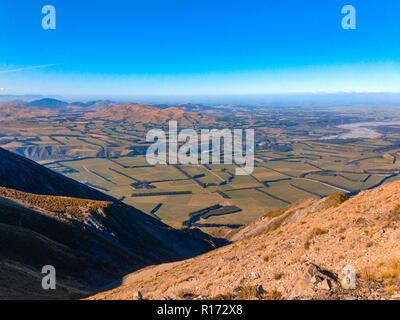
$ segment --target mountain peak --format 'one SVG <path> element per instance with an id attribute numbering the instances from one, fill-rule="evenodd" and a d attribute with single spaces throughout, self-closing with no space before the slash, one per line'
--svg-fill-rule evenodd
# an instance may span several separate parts
<path id="1" fill-rule="evenodd" d="M 68 103 L 60 100 L 49 98 L 42 98 L 44 99 L 34 100 L 28 103 L 26 103 L 26 106 L 36 107 L 43 108 L 54 109 L 58 109 L 63 108 L 69 105 Z"/>

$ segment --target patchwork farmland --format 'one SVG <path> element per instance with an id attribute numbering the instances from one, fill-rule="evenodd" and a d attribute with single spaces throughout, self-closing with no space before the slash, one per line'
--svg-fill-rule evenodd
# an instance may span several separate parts
<path id="1" fill-rule="evenodd" d="M 307 197 L 320 198 L 333 193 L 344 193 L 351 194 L 399 179 L 398 156 L 400 152 L 400 145 L 396 142 L 400 132 L 396 126 L 380 126 L 381 137 L 373 139 L 366 138 L 340 139 L 335 137 L 345 131 L 337 126 L 339 120 L 334 118 L 333 113 L 326 113 L 326 122 L 316 123 L 314 114 L 305 112 L 302 116 L 292 111 L 284 114 L 276 110 L 267 115 L 262 109 L 250 117 L 248 111 L 242 110 L 236 113 L 236 123 L 241 129 L 256 128 L 255 172 L 248 176 L 234 175 L 236 164 L 184 165 L 149 165 L 144 155 L 149 143 L 145 139 L 147 130 L 155 126 L 148 123 L 123 121 L 115 121 L 87 118 L 81 113 L 58 114 L 33 120 L 3 121 L 0 130 L 0 146 L 28 157 L 56 171 L 108 194 L 147 213 L 175 227 L 183 227 L 193 214 L 214 206 L 221 208 L 238 208 L 233 211 L 222 209 L 222 214 L 200 215 L 194 224 L 208 232 L 229 231 L 251 222 L 271 210 L 277 209 Z M 222 113 L 227 121 L 220 121 L 220 128 L 233 126 L 229 112 L 213 110 L 209 116 Z M 343 113 L 341 121 L 347 117 L 353 121 L 363 121 L 364 117 Z M 165 129 L 165 124 L 156 125 Z M 279 123 L 279 130 L 274 129 Z"/>

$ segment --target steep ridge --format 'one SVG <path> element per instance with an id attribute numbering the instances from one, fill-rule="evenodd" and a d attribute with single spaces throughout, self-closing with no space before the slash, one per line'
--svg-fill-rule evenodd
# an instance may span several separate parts
<path id="1" fill-rule="evenodd" d="M 0 297 L 5 298 L 70 298 L 83 297 L 96 292 L 112 282 L 118 283 L 122 275 L 142 268 L 148 265 L 184 259 L 203 253 L 216 247 L 210 239 L 203 239 L 200 235 L 176 230 L 145 214 L 138 210 L 88 187 L 66 178 L 22 157 L 0 149 L 0 207 Z M 59 286 L 57 290 L 49 292 L 41 289 L 41 268 L 47 264 L 56 266 Z M 15 278 L 19 281 L 8 280 Z"/>
<path id="2" fill-rule="evenodd" d="M 295 221 L 311 213 L 327 209 L 333 206 L 341 204 L 349 198 L 348 196 L 341 194 L 333 194 L 320 200 L 313 198 L 308 198 L 300 200 L 284 208 L 273 210 L 267 213 L 262 217 L 247 226 L 244 227 L 229 235 L 229 239 L 232 241 L 238 241 L 254 236 L 272 231 L 293 221 Z"/>
<path id="3" fill-rule="evenodd" d="M 191 259 L 173 264 L 165 264 L 138 271 L 125 277 L 122 285 L 112 290 L 96 295 L 90 299 L 129 299 L 136 297 L 147 299 L 321 299 L 396 299 L 400 297 L 400 182 L 394 182 L 372 190 L 364 191 L 349 199 L 343 195 L 334 195 L 320 200 L 306 199 L 281 210 L 274 211 L 233 235 L 237 242 Z M 345 266 L 356 269 L 356 286 L 354 290 L 345 290 L 340 284 Z"/>
<path id="4" fill-rule="evenodd" d="M 32 161 L 16 154 L 0 148 L 0 186 L 35 194 L 66 196 L 96 200 L 109 200 L 112 198 L 100 192 L 59 174 Z"/>
<path id="5" fill-rule="evenodd" d="M 79 158 L 103 158 L 127 156 L 134 156 L 138 154 L 146 154 L 146 146 L 132 146 L 127 149 L 120 147 L 105 147 L 90 145 L 82 145 L 80 146 L 34 146 L 12 147 L 6 148 L 10 151 L 35 161 L 54 160 L 71 160 Z"/>

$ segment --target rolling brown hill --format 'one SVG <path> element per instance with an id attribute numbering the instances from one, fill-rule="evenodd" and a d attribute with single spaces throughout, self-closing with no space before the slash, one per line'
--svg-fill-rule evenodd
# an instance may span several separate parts
<path id="1" fill-rule="evenodd" d="M 41 299 L 46 298 L 81 298 L 97 292 L 112 282 L 117 284 L 123 275 L 153 264 L 185 259 L 205 252 L 215 247 L 210 239 L 204 240 L 200 234 L 193 235 L 183 231 L 176 230 L 134 208 L 126 205 L 93 189 L 51 171 L 27 159 L 0 148 L 0 295 L 2 299 L 13 298 Z M 56 266 L 58 290 L 45 291 L 41 289 L 41 268 L 47 264 Z"/>
<path id="2" fill-rule="evenodd" d="M 51 110 L 45 109 L 41 109 L 33 107 L 25 106 L 23 104 L 13 103 L 0 103 L 0 121 L 10 121 L 18 119 L 27 119 L 34 118 L 40 116 L 45 116 L 52 112 Z"/>
<path id="3" fill-rule="evenodd" d="M 130 299 L 134 298 L 157 299 L 400 299 L 400 182 L 394 182 L 375 189 L 362 192 L 352 198 L 342 195 L 332 195 L 323 199 L 305 199 L 291 205 L 284 209 L 272 211 L 250 225 L 238 231 L 232 238 L 235 242 L 226 246 L 185 261 L 146 268 L 126 276 L 121 285 L 111 290 L 95 295 L 90 299 Z M 355 268 L 357 278 L 355 290 L 346 290 L 340 285 L 343 267 L 348 265 Z"/>
<path id="4" fill-rule="evenodd" d="M 86 117 L 90 119 L 96 119 L 94 118 L 116 121 L 120 121 L 139 122 L 157 124 L 166 124 L 170 120 L 176 120 L 182 126 L 191 126 L 205 122 L 209 122 L 210 118 L 198 112 L 190 112 L 174 107 L 163 108 L 165 109 L 140 104 L 128 103 L 124 104 L 113 105 L 103 110 L 92 112 L 87 114 Z"/>
<path id="5" fill-rule="evenodd" d="M 0 103 L 0 121 L 12 121 L 26 119 L 30 119 L 38 117 L 45 117 L 51 115 L 59 114 L 61 111 L 66 113 L 79 111 L 82 112 L 95 112 L 106 108 L 111 105 L 113 105 L 111 101 L 105 100 L 91 101 L 87 103 L 77 102 L 69 103 L 53 99 L 44 98 L 46 99 L 36 100 L 30 102 L 20 101 L 8 102 Z"/>

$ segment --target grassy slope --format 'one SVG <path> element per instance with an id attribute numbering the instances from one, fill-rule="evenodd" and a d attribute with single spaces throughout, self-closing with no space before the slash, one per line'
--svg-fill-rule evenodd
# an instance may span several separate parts
<path id="1" fill-rule="evenodd" d="M 305 200 L 278 212 L 272 213 L 259 220 L 237 235 L 238 241 L 232 244 L 162 270 L 157 266 L 153 272 L 148 271 L 140 276 L 141 270 L 126 277 L 123 285 L 109 291 L 96 295 L 92 299 L 126 299 L 132 297 L 139 289 L 147 299 L 157 299 L 170 296 L 179 297 L 191 297 L 200 296 L 207 299 L 229 297 L 252 299 L 255 295 L 238 294 L 244 288 L 253 288 L 261 285 L 267 293 L 256 296 L 267 299 L 274 298 L 289 298 L 298 277 L 304 270 L 304 262 L 312 262 L 339 275 L 344 265 L 353 265 L 358 273 L 357 290 L 343 293 L 363 299 L 389 298 L 400 289 L 400 182 L 395 182 L 370 191 L 364 191 L 348 200 L 338 195 L 319 200 Z M 250 229 L 258 229 L 255 233 L 251 234 Z M 326 294 L 325 299 L 335 297 Z"/>

